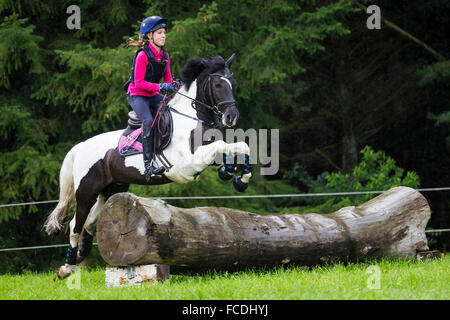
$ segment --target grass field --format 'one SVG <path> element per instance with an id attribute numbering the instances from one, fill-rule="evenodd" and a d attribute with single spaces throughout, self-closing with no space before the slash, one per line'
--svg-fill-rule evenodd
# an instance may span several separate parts
<path id="1" fill-rule="evenodd" d="M 362 263 L 340 264 L 304 269 L 298 267 L 230 273 L 217 273 L 211 272 L 196 276 L 178 275 L 171 275 L 170 279 L 163 284 L 158 283 L 150 286 L 111 288 L 104 288 L 104 268 L 81 270 L 78 277 L 79 283 L 74 276 L 61 281 L 55 278 L 55 272 L 41 273 L 26 273 L 19 275 L 0 275 L 0 299 L 41 299 L 45 300 L 68 299 L 166 299 L 170 300 L 175 299 L 254 299 L 258 300 L 271 299 L 279 300 L 298 299 L 423 299 L 450 300 L 450 255 L 445 255 L 441 259 L 424 261 L 408 260 L 379 260 Z"/>

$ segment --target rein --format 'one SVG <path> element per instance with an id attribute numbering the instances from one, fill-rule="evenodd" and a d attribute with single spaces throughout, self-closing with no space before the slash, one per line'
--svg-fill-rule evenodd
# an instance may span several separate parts
<path id="1" fill-rule="evenodd" d="M 214 123 L 208 123 L 198 118 L 194 117 L 191 116 L 180 112 L 172 107 L 169 107 L 171 111 L 178 114 L 186 117 L 191 119 L 202 123 L 207 125 L 208 126 L 212 128 L 217 128 L 217 125 Z"/>
<path id="2" fill-rule="evenodd" d="M 165 100 L 167 96 L 167 92 L 164 96 L 164 97 L 161 103 L 159 108 L 158 109 L 157 114 L 156 114 L 151 126 L 153 128 L 155 122 L 158 116 L 161 109 L 164 104 Z"/>
<path id="3" fill-rule="evenodd" d="M 168 108 L 173 112 L 199 122 L 203 123 L 212 128 L 216 128 L 217 126 L 214 122 L 210 123 L 207 123 L 207 122 L 196 117 L 193 117 L 189 115 L 183 113 L 171 107 Z M 177 93 L 187 98 L 192 100 L 191 106 L 196 110 L 197 110 L 194 106 L 195 102 L 199 102 L 199 103 L 203 104 L 203 103 L 195 99 L 183 94 L 177 91 L 174 93 Z"/>

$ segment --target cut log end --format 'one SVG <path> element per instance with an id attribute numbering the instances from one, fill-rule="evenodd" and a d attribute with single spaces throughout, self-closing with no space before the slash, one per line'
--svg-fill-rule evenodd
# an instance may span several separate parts
<path id="1" fill-rule="evenodd" d="M 150 234 L 152 231 L 151 221 L 149 216 L 141 206 L 137 207 L 138 198 L 131 194 L 127 193 L 113 195 L 105 205 L 102 213 L 99 217 L 97 224 L 97 236 L 100 253 L 104 260 L 111 265 L 118 266 L 126 266 L 134 264 L 138 259 L 151 249 Z"/>

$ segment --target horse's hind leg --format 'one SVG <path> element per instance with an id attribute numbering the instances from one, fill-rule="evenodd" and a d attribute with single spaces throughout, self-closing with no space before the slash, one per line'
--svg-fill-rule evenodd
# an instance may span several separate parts
<path id="1" fill-rule="evenodd" d="M 84 226 L 84 230 L 88 232 L 90 235 L 94 235 L 96 227 L 96 222 L 101 211 L 105 203 L 105 198 L 103 194 L 100 194 L 97 199 L 97 201 L 91 210 L 87 219 Z"/>
<path id="2" fill-rule="evenodd" d="M 76 261 L 77 264 L 83 261 L 89 254 L 92 248 L 93 241 L 94 237 L 96 222 L 105 202 L 105 198 L 103 194 L 100 194 L 97 198 L 96 202 L 90 211 L 85 223 L 83 230 L 81 234 L 81 242 Z"/>
<path id="3" fill-rule="evenodd" d="M 89 254 L 91 250 L 98 217 L 103 208 L 106 201 L 112 195 L 119 192 L 126 192 L 129 188 L 129 184 L 124 184 L 112 183 L 104 188 L 101 192 L 97 199 L 97 201 L 92 208 L 85 222 L 81 237 L 81 244 L 78 253 L 76 262 L 77 264 L 83 261 Z"/>
<path id="4" fill-rule="evenodd" d="M 93 180 L 83 179 L 78 188 L 75 194 L 77 203 L 76 213 L 74 218 L 70 224 L 71 233 L 70 238 L 70 243 L 64 265 L 59 268 L 58 277 L 61 279 L 70 275 L 75 268 L 78 251 L 78 239 L 84 225 L 92 207 L 101 191 L 105 187 L 99 182 L 94 182 Z"/>
<path id="5" fill-rule="evenodd" d="M 58 275 L 59 279 L 62 279 L 70 275 L 75 268 L 75 261 L 78 245 L 77 247 L 78 242 L 79 234 L 75 234 L 73 231 L 75 226 L 76 218 L 75 214 L 72 220 L 71 220 L 69 224 L 70 234 L 70 241 L 64 265 L 60 267 L 58 271 Z"/>
<path id="6" fill-rule="evenodd" d="M 89 235 L 93 235 L 95 230 L 95 223 L 98 216 L 104 204 L 104 199 L 103 195 L 99 195 L 96 202 L 92 208 L 85 223 L 84 234 L 86 230 Z M 76 216 L 75 214 L 69 224 L 70 238 L 70 244 L 72 248 L 78 247 L 79 238 L 79 234 L 74 232 L 76 221 Z"/>

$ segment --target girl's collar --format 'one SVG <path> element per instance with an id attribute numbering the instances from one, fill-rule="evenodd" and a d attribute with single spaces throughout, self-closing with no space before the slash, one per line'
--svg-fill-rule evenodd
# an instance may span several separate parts
<path id="1" fill-rule="evenodd" d="M 155 56 L 158 55 L 162 55 L 162 49 L 161 47 L 159 53 L 158 51 L 155 47 L 150 41 L 148 44 L 148 45 L 152 51 Z"/>

